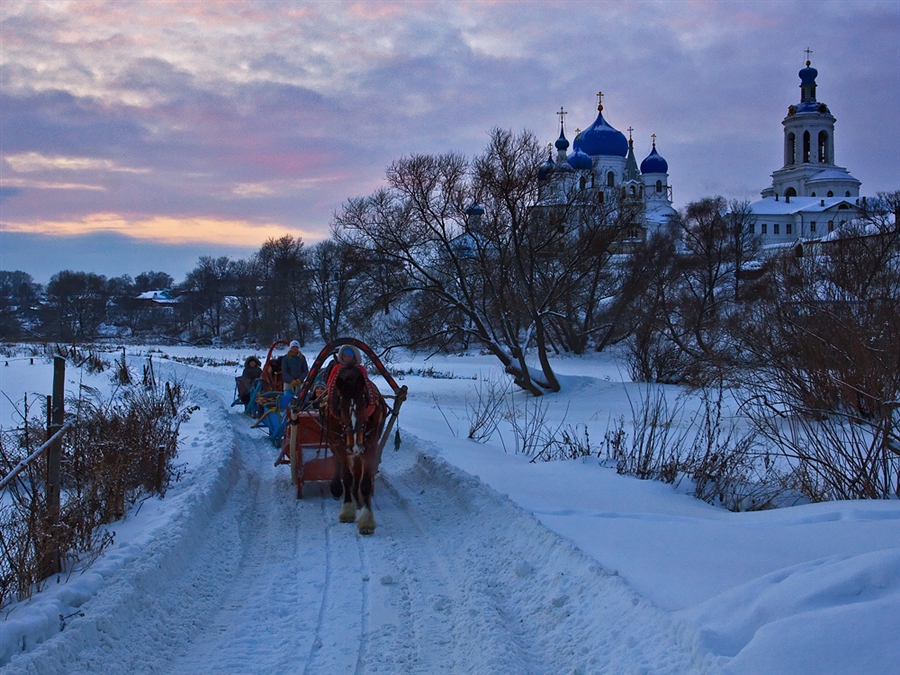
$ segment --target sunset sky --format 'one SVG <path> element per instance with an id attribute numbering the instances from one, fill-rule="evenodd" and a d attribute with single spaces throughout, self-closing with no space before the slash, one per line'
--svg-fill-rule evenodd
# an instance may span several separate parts
<path id="1" fill-rule="evenodd" d="M 782 163 L 782 120 L 790 104 L 800 101 L 799 78 L 808 47 L 818 73 L 818 96 L 836 116 L 835 161 L 862 181 L 862 195 L 900 188 L 900 2 L 707 1 L 615 2 L 434 2 L 146 1 L 124 2 L 5 0 L 0 5 L 0 270 L 24 270 L 42 284 L 63 268 L 112 276 L 164 270 L 180 281 L 202 255 L 247 257 L 268 238 L 290 233 L 310 244 L 328 236 L 332 216 L 349 197 L 368 194 L 382 183 L 387 164 L 407 154 L 456 151 L 471 155 L 483 150 L 491 128 L 530 129 L 548 144 L 558 136 L 556 111 L 565 106 L 569 139 L 596 118 L 597 91 L 603 90 L 604 118 L 623 133 L 632 126 L 638 163 L 651 151 L 651 133 L 668 165 L 676 208 L 703 196 L 756 199 Z"/>

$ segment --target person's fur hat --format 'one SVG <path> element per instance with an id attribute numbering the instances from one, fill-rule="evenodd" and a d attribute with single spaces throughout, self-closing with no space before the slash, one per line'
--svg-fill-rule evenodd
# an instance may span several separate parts
<path id="1" fill-rule="evenodd" d="M 300 347 L 300 343 L 296 340 L 292 340 L 290 343 L 289 347 L 291 348 L 296 347 L 299 349 Z"/>
<path id="2" fill-rule="evenodd" d="M 357 364 L 362 364 L 362 356 L 360 351 L 355 345 L 346 344 L 341 346 L 338 350 L 337 354 L 339 362 L 341 360 L 341 356 L 346 352 L 352 353 Z"/>

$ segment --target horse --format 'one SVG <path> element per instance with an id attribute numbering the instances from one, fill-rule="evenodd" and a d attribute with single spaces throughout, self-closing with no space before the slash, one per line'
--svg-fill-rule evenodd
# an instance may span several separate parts
<path id="1" fill-rule="evenodd" d="M 328 432 L 329 445 L 337 463 L 336 479 L 332 484 L 332 493 L 337 496 L 336 483 L 339 475 L 343 503 L 339 515 L 339 521 L 345 523 L 357 522 L 359 533 L 365 535 L 374 533 L 376 525 L 372 510 L 371 500 L 374 488 L 374 478 L 380 459 L 380 438 L 387 416 L 387 406 L 376 386 L 366 376 L 359 365 L 340 366 L 336 375 L 330 378 L 327 393 L 327 413 L 325 417 L 325 426 Z"/>

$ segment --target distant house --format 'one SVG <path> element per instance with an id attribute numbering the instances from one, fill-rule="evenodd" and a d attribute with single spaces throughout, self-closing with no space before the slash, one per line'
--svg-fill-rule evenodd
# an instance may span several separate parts
<path id="1" fill-rule="evenodd" d="M 168 289 L 161 290 L 149 290 L 140 294 L 136 299 L 139 303 L 151 306 L 172 309 L 183 301 L 180 297 L 174 297 Z"/>

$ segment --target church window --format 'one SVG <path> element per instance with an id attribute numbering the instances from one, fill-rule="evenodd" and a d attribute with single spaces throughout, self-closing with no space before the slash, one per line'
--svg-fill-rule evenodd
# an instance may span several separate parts
<path id="1" fill-rule="evenodd" d="M 630 193 L 631 197 L 635 197 L 636 195 L 636 190 L 634 185 L 630 186 Z"/>
<path id="2" fill-rule="evenodd" d="M 657 180 L 656 183 L 656 191 L 657 193 L 661 193 L 662 191 L 662 184 L 661 180 Z"/>
<path id="3" fill-rule="evenodd" d="M 829 220 L 828 223 L 828 232 L 833 232 L 834 230 L 834 222 L 831 220 Z"/>
<path id="4" fill-rule="evenodd" d="M 755 234 L 755 223 L 750 223 L 748 227 L 748 230 L 750 234 Z"/>
<path id="5" fill-rule="evenodd" d="M 766 235 L 767 233 L 767 224 L 763 223 L 762 225 L 761 223 L 761 233 L 762 235 Z"/>
<path id="6" fill-rule="evenodd" d="M 820 131 L 818 138 L 818 161 L 821 163 L 829 163 L 828 152 L 828 134 L 824 131 Z"/>
<path id="7" fill-rule="evenodd" d="M 773 234 L 777 235 L 780 234 L 780 224 L 778 223 L 774 223 L 773 226 Z"/>
<path id="8" fill-rule="evenodd" d="M 816 232 L 816 221 L 811 221 L 810 224 L 810 232 L 812 233 Z"/>
<path id="9" fill-rule="evenodd" d="M 815 192 L 811 192 L 811 197 L 815 197 L 817 196 Z"/>
<path id="10" fill-rule="evenodd" d="M 788 235 L 792 235 L 792 223 L 786 223 L 785 229 L 785 233 Z"/>
<path id="11" fill-rule="evenodd" d="M 785 166 L 791 165 L 795 163 L 796 142 L 796 138 L 793 132 L 787 134 L 785 141 L 785 155 L 784 160 Z"/>
<path id="12" fill-rule="evenodd" d="M 580 189 L 583 190 L 586 188 L 586 179 L 583 175 L 580 178 Z"/>
<path id="13" fill-rule="evenodd" d="M 598 192 L 598 202 L 602 204 L 604 203 L 605 198 L 605 194 L 602 190 Z"/>
<path id="14" fill-rule="evenodd" d="M 607 175 L 607 186 L 612 188 L 615 184 L 615 176 L 614 172 L 610 171 Z"/>
<path id="15" fill-rule="evenodd" d="M 849 198 L 851 195 L 850 191 L 846 191 L 844 196 Z"/>
<path id="16" fill-rule="evenodd" d="M 833 197 L 834 195 L 833 191 L 829 190 L 827 193 L 827 197 Z"/>
<path id="17" fill-rule="evenodd" d="M 811 149 L 810 145 L 811 141 L 809 131 L 805 131 L 803 137 L 803 163 L 810 163 L 810 155 Z"/>

